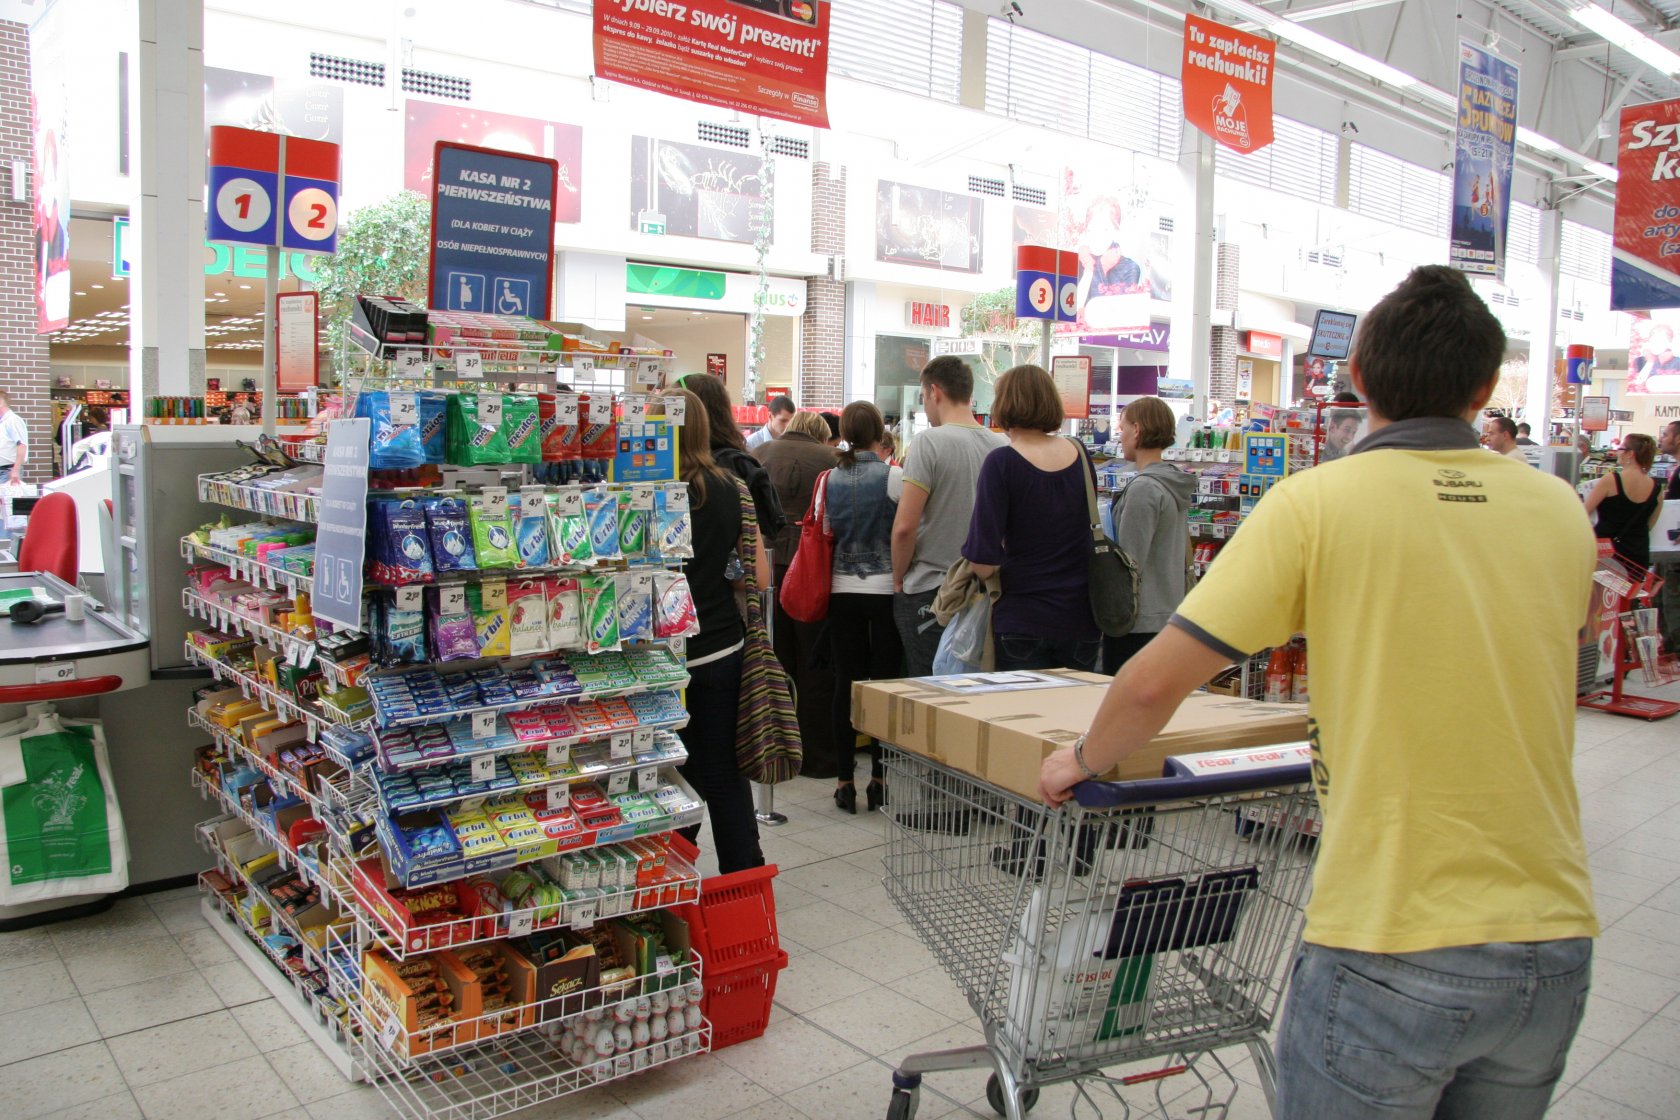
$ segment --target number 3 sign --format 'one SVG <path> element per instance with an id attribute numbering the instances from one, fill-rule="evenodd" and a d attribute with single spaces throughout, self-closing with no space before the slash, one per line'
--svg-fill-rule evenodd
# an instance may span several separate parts
<path id="1" fill-rule="evenodd" d="M 299 252 L 329 253 L 336 251 L 339 150 L 338 145 L 227 126 L 214 126 L 210 131 L 208 240 L 267 246 L 279 245 Z"/>

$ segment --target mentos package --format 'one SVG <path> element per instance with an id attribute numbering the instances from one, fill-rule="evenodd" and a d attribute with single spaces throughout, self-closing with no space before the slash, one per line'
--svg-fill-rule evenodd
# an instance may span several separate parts
<path id="1" fill-rule="evenodd" d="M 582 414 L 582 458 L 589 460 L 610 460 L 614 458 L 617 448 L 617 429 L 613 414 L 613 402 L 610 393 L 597 393 L 592 395 L 579 397 Z"/>
<path id="2" fill-rule="evenodd" d="M 502 422 L 505 410 L 503 394 L 460 392 L 447 397 L 447 444 L 449 462 L 461 465 L 499 464 L 508 462 L 509 449 Z"/>
<path id="3" fill-rule="evenodd" d="M 621 555 L 627 559 L 641 559 L 648 554 L 648 531 L 652 510 L 642 506 L 651 506 L 651 492 L 643 491 L 640 496 L 643 500 L 638 500 L 639 495 L 632 491 L 622 491 L 617 494 L 619 505 L 619 546 Z"/>
<path id="4" fill-rule="evenodd" d="M 574 461 L 583 459 L 581 416 L 581 399 L 579 395 L 571 393 L 558 393 L 555 399 L 557 437 L 560 457 L 563 461 Z"/>
<path id="5" fill-rule="evenodd" d="M 356 416 L 370 419 L 369 468 L 374 469 L 409 469 L 418 467 L 426 461 L 420 435 L 420 422 L 417 394 L 409 392 L 368 391 L 357 398 Z"/>
<path id="6" fill-rule="evenodd" d="M 551 648 L 547 638 L 547 623 L 548 609 L 545 580 L 523 580 L 509 585 L 507 594 L 512 633 L 512 654 L 516 656 L 540 653 Z"/>
<path id="7" fill-rule="evenodd" d="M 641 570 L 618 574 L 617 603 L 618 636 L 621 641 L 645 641 L 654 638 L 654 580 L 652 571 Z"/>
<path id="8" fill-rule="evenodd" d="M 472 496 L 468 507 L 475 553 L 480 569 L 507 568 L 515 566 L 514 544 L 505 503 L 496 511 L 483 494 Z"/>
<path id="9" fill-rule="evenodd" d="M 534 568 L 547 567 L 551 563 L 550 554 L 549 521 L 544 492 L 539 488 L 532 487 L 509 495 L 509 519 L 515 531 L 518 566 L 522 568 Z"/>
<path id="10" fill-rule="evenodd" d="M 696 608 L 687 578 L 681 573 L 658 572 L 654 574 L 655 600 L 653 623 L 653 637 L 661 639 L 693 636 L 700 632 Z"/>
<path id="11" fill-rule="evenodd" d="M 474 553 L 466 503 L 457 497 L 440 497 L 427 500 L 424 505 L 434 570 L 438 573 L 474 569 L 478 566 Z"/>
<path id="12" fill-rule="evenodd" d="M 477 639 L 477 655 L 484 658 L 508 656 L 511 651 L 511 633 L 506 605 L 507 599 L 505 586 L 488 581 L 481 584 L 470 584 L 465 587 L 467 605 L 474 621 Z"/>
<path id="13" fill-rule="evenodd" d="M 686 484 L 662 487 L 656 494 L 655 525 L 649 545 L 650 553 L 664 560 L 692 558 L 693 554 L 693 533 L 689 494 Z"/>
<path id="14" fill-rule="evenodd" d="M 591 551 L 596 560 L 621 558 L 619 531 L 619 509 L 617 495 L 603 488 L 594 488 L 584 493 L 584 501 L 588 515 Z"/>
<path id="15" fill-rule="evenodd" d="M 442 464 L 446 461 L 447 450 L 446 433 L 447 394 L 434 391 L 424 391 L 419 394 L 420 435 L 425 463 Z"/>
<path id="16" fill-rule="evenodd" d="M 555 394 L 538 393 L 539 436 L 541 443 L 541 459 L 545 462 L 556 462 L 564 460 L 563 436 Z"/>
<path id="17" fill-rule="evenodd" d="M 584 643 L 581 609 L 581 591 L 578 579 L 569 577 L 547 579 L 545 588 L 548 607 L 548 640 L 550 648 L 560 650 L 581 648 Z"/>
<path id="18" fill-rule="evenodd" d="M 524 395 L 508 395 L 503 398 L 503 411 L 502 426 L 508 447 L 509 463 L 538 463 L 542 461 L 538 402 L 535 397 Z"/>
<path id="19" fill-rule="evenodd" d="M 612 572 L 585 576 L 580 580 L 585 631 L 585 647 L 590 654 L 617 649 L 619 645 L 617 609 L 617 578 Z"/>
<path id="20" fill-rule="evenodd" d="M 548 496 L 550 519 L 550 547 L 551 561 L 557 566 L 588 566 L 594 564 L 594 555 L 591 545 L 589 518 L 581 490 L 576 487 L 568 487 Z"/>

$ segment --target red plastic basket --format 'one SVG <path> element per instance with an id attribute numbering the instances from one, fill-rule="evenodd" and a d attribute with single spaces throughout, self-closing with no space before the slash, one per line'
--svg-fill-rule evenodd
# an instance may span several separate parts
<path id="1" fill-rule="evenodd" d="M 779 972 L 790 962 L 787 953 L 778 949 L 772 960 L 727 973 L 707 972 L 705 980 L 705 995 L 701 1010 L 713 1027 L 713 1051 L 762 1036 L 768 1026 Z"/>
<path id="2" fill-rule="evenodd" d="M 771 880 L 778 874 L 775 864 L 702 880 L 699 903 L 673 908 L 689 926 L 693 948 L 700 954 L 707 970 L 723 974 L 772 963 L 780 950 Z"/>

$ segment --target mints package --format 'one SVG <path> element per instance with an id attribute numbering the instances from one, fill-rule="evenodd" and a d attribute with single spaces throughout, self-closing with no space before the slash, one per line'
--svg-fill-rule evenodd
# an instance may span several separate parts
<path id="1" fill-rule="evenodd" d="M 504 410 L 503 395 L 498 393 L 462 393 L 451 394 L 447 399 L 447 445 L 449 462 L 461 465 L 499 464 L 508 462 L 508 443 L 502 424 Z"/>
<path id="2" fill-rule="evenodd" d="M 591 566 L 594 562 L 594 555 L 591 545 L 589 520 L 581 489 L 570 487 L 549 495 L 551 561 L 558 566 Z"/>
<path id="3" fill-rule="evenodd" d="M 502 504 L 500 513 L 493 511 L 484 495 L 473 495 L 468 506 L 475 553 L 479 569 L 508 568 L 515 566 L 514 542 L 510 531 L 506 503 Z"/>
<path id="4" fill-rule="evenodd" d="M 512 655 L 517 656 L 540 653 L 551 648 L 547 638 L 547 623 L 548 609 L 545 584 L 543 580 L 525 580 L 509 585 L 507 594 L 512 634 Z"/>
<path id="5" fill-rule="evenodd" d="M 684 574 L 660 572 L 654 575 L 656 593 L 652 636 L 661 639 L 693 636 L 699 633 L 697 613 L 688 581 Z"/>
<path id="6" fill-rule="evenodd" d="M 515 463 L 538 463 L 542 461 L 542 446 L 539 425 L 539 412 L 537 399 L 531 396 L 508 395 L 503 398 L 503 411 L 502 426 L 508 449 L 508 461 Z"/>
<path id="7" fill-rule="evenodd" d="M 548 639 L 550 648 L 562 650 L 580 648 L 584 645 L 579 581 L 575 578 L 553 578 L 545 582 L 548 607 Z"/>
<path id="8" fill-rule="evenodd" d="M 585 629 L 585 648 L 591 653 L 617 649 L 619 645 L 617 610 L 617 580 L 615 574 L 607 574 L 584 576 L 581 581 L 582 607 Z M 614 507 L 616 525 L 616 503 Z"/>
<path id="9" fill-rule="evenodd" d="M 447 394 L 434 391 L 424 391 L 419 394 L 419 431 L 425 463 L 442 464 L 446 461 L 447 449 L 446 430 Z"/>
<path id="10" fill-rule="evenodd" d="M 617 495 L 602 488 L 585 491 L 584 500 L 588 516 L 591 550 L 596 560 L 621 558 L 619 530 L 619 508 Z"/>
<path id="11" fill-rule="evenodd" d="M 515 529 L 518 566 L 522 568 L 542 568 L 550 565 L 549 517 L 544 493 L 540 489 L 533 488 L 509 494 L 509 518 Z"/>
<path id="12" fill-rule="evenodd" d="M 617 603 L 618 636 L 620 641 L 645 641 L 654 638 L 654 587 L 653 572 L 635 571 L 618 574 Z"/>
<path id="13" fill-rule="evenodd" d="M 368 391 L 357 398 L 356 416 L 370 419 L 369 469 L 411 469 L 423 465 L 425 458 L 421 437 L 417 394 L 409 392 Z"/>
<path id="14" fill-rule="evenodd" d="M 466 503 L 455 497 L 441 497 L 426 500 L 425 510 L 434 570 L 439 573 L 475 569 L 477 564 L 473 548 Z"/>

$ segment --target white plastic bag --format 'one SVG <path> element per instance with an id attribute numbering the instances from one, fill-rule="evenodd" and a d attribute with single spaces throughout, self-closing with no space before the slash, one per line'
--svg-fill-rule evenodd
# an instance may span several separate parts
<path id="1" fill-rule="evenodd" d="M 933 663 L 933 673 L 937 675 L 976 672 L 982 669 L 992 604 L 986 594 L 976 594 L 951 621 L 942 634 Z"/>

